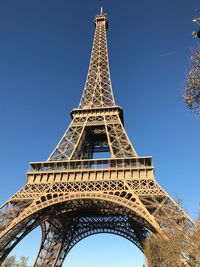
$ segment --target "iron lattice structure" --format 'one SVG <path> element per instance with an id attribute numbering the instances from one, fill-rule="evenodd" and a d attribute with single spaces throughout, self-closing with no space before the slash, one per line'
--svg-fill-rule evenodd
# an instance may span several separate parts
<path id="1" fill-rule="evenodd" d="M 110 77 L 106 32 L 108 23 L 106 14 L 101 13 L 94 18 L 96 27 L 91 57 L 87 79 L 79 107 L 71 112 L 72 122 L 47 161 L 31 163 L 28 171 L 26 184 L 0 208 L 0 264 L 4 260 L 13 248 L 31 231 L 39 225 L 42 230 L 42 236 L 41 245 L 34 266 L 44 266 L 61 267 L 66 256 L 73 246 L 85 237 L 98 233 L 112 233 L 127 238 L 143 251 L 144 241 L 151 233 L 162 232 L 162 226 L 161 217 L 174 211 L 188 222 L 190 222 L 190 218 L 170 197 L 159 185 L 154 178 L 154 170 L 151 157 L 139 157 L 129 139 L 123 126 L 123 109 L 115 105 Z M 95 153 L 110 152 L 110 158 L 100 159 L 94 159 Z"/>

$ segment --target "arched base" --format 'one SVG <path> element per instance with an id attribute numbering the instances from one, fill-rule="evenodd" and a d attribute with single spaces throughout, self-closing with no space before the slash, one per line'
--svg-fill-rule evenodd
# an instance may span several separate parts
<path id="1" fill-rule="evenodd" d="M 43 233 L 43 238 L 38 256 L 34 266 L 54 266 L 58 267 L 62 266 L 64 260 L 69 251 L 80 241 L 88 236 L 100 233 L 112 233 L 123 237 L 129 240 L 137 246 L 141 250 L 143 250 L 143 245 L 144 241 L 149 234 L 149 231 L 140 223 L 138 223 L 137 218 L 132 215 L 127 213 L 123 208 L 118 205 L 113 206 L 109 202 L 93 200 L 78 201 L 76 200 L 69 204 L 65 207 L 64 203 L 54 206 L 55 215 L 53 220 L 49 220 L 44 223 L 42 227 Z M 56 212 L 56 210 L 60 210 L 60 212 Z"/>

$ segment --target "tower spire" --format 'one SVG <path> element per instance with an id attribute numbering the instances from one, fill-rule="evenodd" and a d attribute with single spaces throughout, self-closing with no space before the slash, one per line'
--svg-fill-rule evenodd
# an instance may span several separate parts
<path id="1" fill-rule="evenodd" d="M 83 93 L 80 103 L 79 108 L 83 109 L 115 106 L 114 96 L 113 95 L 110 74 L 108 56 L 107 39 L 106 32 L 108 25 L 107 15 L 103 11 L 103 7 L 101 7 L 101 13 L 95 17 L 94 21 L 96 26 L 93 43 L 93 45 L 89 67 L 88 73 Z"/>

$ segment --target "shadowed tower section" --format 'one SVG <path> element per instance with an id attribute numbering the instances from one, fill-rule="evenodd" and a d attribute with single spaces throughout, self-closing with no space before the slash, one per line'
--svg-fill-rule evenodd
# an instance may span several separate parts
<path id="1" fill-rule="evenodd" d="M 139 157 L 129 139 L 124 127 L 123 110 L 115 104 L 110 77 L 106 32 L 108 27 L 107 15 L 101 10 L 100 14 L 95 17 L 95 31 L 93 45 L 88 73 L 82 97 L 78 108 L 72 110 L 71 115 L 72 121 L 56 147 L 45 162 L 31 162 L 29 168 L 25 185 L 0 208 L 0 264 L 12 250 L 30 231 L 39 226 L 42 230 L 42 236 L 40 248 L 34 266 L 61 267 L 68 253 L 79 241 L 88 236 L 98 233 L 113 233 L 128 239 L 143 251 L 144 241 L 150 234 L 161 233 L 168 225 L 166 221 L 163 226 L 162 217 L 175 213 L 178 221 L 193 224 L 188 216 L 157 183 L 154 177 L 154 170 L 151 157 Z M 110 154 L 109 158 L 99 158 L 98 154 L 105 155 Z"/>

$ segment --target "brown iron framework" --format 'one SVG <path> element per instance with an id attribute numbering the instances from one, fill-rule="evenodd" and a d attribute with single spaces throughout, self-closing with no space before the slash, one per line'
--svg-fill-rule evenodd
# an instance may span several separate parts
<path id="1" fill-rule="evenodd" d="M 112 88 L 109 69 L 106 32 L 108 24 L 107 15 L 102 12 L 94 18 L 96 27 L 87 79 L 79 107 L 71 112 L 72 121 L 67 130 L 50 156 L 45 162 L 30 163 L 30 167 L 27 173 L 27 180 L 23 188 L 0 207 L 0 264 L 4 260 L 13 248 L 31 231 L 40 225 L 42 230 L 42 237 L 40 249 L 34 265 L 39 267 L 44 266 L 61 267 L 66 256 L 73 246 L 85 237 L 98 233 L 111 233 L 119 235 L 131 241 L 143 251 L 144 240 L 152 233 L 162 232 L 162 224 L 160 218 L 164 215 L 174 212 L 188 223 L 192 223 L 188 216 L 157 183 L 154 177 L 154 170 L 151 157 L 139 157 L 136 152 L 126 133 L 123 123 L 123 110 L 115 104 Z M 94 159 L 94 153 L 103 153 L 110 152 L 110 158 L 100 159 Z"/>

